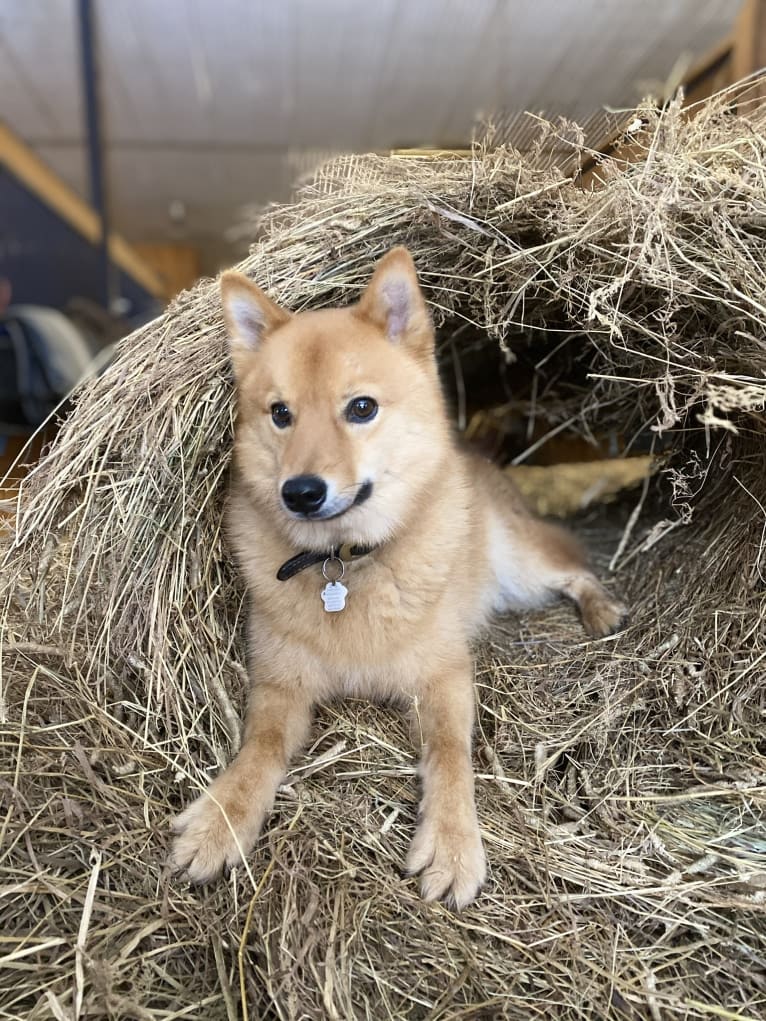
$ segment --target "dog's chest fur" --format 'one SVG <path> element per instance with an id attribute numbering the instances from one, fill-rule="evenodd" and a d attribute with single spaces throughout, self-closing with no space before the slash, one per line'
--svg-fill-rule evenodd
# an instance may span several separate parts
<path id="1" fill-rule="evenodd" d="M 281 582 L 275 577 L 280 564 L 293 552 L 270 530 L 268 518 L 250 504 L 242 490 L 234 486 L 229 511 L 229 531 L 250 596 L 251 651 L 264 661 L 286 651 L 300 660 L 302 671 L 324 675 L 320 687 L 337 685 L 345 693 L 359 689 L 388 696 L 391 686 L 409 686 L 405 678 L 418 676 L 424 657 L 438 660 L 441 648 L 451 647 L 457 639 L 465 641 L 487 615 L 490 600 L 485 591 L 490 581 L 485 549 L 469 549 L 471 506 L 446 507 L 451 527 L 434 530 L 427 511 L 401 539 L 347 564 L 343 584 L 349 589 L 344 610 L 328 614 L 320 597 L 326 582 L 318 563 Z M 482 546 L 483 532 L 479 526 L 472 538 Z M 431 510 L 443 519 L 445 508 L 434 505 Z"/>

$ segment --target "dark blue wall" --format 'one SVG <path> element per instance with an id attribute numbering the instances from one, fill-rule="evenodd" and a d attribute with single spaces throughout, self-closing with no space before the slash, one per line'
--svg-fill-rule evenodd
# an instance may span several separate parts
<path id="1" fill-rule="evenodd" d="M 99 251 L 6 170 L 0 166 L 0 277 L 7 277 L 12 283 L 12 299 L 14 303 L 30 303 L 63 308 L 72 297 L 84 297 L 102 305 L 104 296 L 100 293 Z M 128 275 L 120 271 L 117 275 L 119 294 L 130 302 L 130 309 L 125 317 L 132 321 L 144 321 L 159 312 L 158 300 Z"/>

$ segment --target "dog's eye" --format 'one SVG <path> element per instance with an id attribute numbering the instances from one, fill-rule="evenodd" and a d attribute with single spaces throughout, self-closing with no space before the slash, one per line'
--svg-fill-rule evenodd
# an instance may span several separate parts
<path id="1" fill-rule="evenodd" d="M 292 422 L 292 415 L 287 406 L 283 403 L 274 403 L 271 407 L 271 416 L 274 423 L 278 428 L 282 429 L 288 427 Z"/>
<path id="2" fill-rule="evenodd" d="M 360 423 L 367 422 L 374 418 L 378 409 L 378 404 L 372 397 L 363 396 L 354 399 L 350 401 L 346 409 L 346 417 L 349 422 L 356 423 Z"/>

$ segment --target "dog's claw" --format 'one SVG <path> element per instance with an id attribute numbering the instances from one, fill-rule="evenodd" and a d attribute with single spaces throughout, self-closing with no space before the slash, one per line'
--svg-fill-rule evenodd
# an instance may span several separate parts
<path id="1" fill-rule="evenodd" d="M 477 896 L 486 878 L 486 860 L 478 826 L 457 830 L 452 826 L 430 822 L 426 818 L 418 827 L 407 857 L 406 870 L 409 875 L 420 875 L 421 894 L 426 901 L 444 900 L 448 905 L 459 910 L 471 903 Z"/>
<path id="2" fill-rule="evenodd" d="M 190 882 L 198 886 L 214 880 L 225 868 L 237 865 L 253 846 L 260 826 L 253 831 L 253 821 L 237 809 L 235 805 L 222 802 L 223 809 L 206 793 L 201 796 L 171 822 L 171 828 L 176 835 L 171 854 L 171 865 L 176 872 L 185 874 Z"/>
<path id="3" fill-rule="evenodd" d="M 602 638 L 619 631 L 628 620 L 628 611 L 624 605 L 605 597 L 602 601 L 591 601 L 587 607 L 587 612 L 583 607 L 583 624 L 588 636 L 595 638 Z"/>

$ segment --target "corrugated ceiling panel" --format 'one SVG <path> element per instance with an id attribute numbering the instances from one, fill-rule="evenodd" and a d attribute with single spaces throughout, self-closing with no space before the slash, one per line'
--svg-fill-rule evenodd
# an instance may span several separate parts
<path id="1" fill-rule="evenodd" d="M 222 233 L 229 223 L 215 220 L 241 204 L 285 196 L 300 149 L 363 150 L 401 145 L 466 143 L 477 115 L 495 110 L 543 110 L 583 118 L 604 104 L 629 105 L 638 97 L 641 82 L 664 81 L 683 52 L 699 57 L 728 32 L 741 2 L 734 0 L 510 0 L 302 0 L 97 0 L 112 196 L 117 226 L 133 237 L 167 237 L 174 229 L 163 212 L 175 197 L 194 208 L 186 227 Z M 75 0 L 0 0 L 0 114 L 82 193 L 84 172 Z"/>

